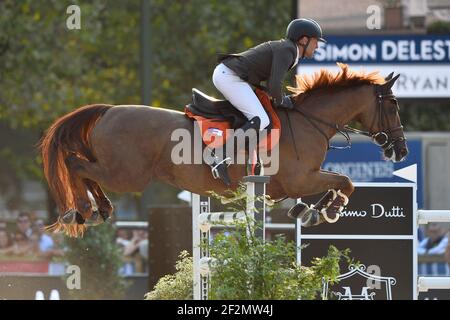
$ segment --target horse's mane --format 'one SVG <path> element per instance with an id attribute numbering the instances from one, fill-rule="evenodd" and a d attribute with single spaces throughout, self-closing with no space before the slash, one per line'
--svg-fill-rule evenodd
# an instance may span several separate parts
<path id="1" fill-rule="evenodd" d="M 385 83 L 385 79 L 381 76 L 380 76 L 378 71 L 370 73 L 358 72 L 350 70 L 347 64 L 337 63 L 341 70 L 337 73 L 333 73 L 327 70 L 322 69 L 311 77 L 307 75 L 296 75 L 296 87 L 289 87 L 287 88 L 297 96 L 304 93 L 308 93 L 316 89 L 331 88 L 341 88 L 367 84 L 381 84 Z"/>

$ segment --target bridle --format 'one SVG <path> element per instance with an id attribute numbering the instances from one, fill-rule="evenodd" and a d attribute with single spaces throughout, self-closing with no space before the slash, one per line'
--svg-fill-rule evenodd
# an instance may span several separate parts
<path id="1" fill-rule="evenodd" d="M 382 85 L 375 85 L 375 92 L 378 104 L 377 113 L 375 114 L 369 131 L 365 131 L 354 128 L 347 125 L 340 127 L 339 124 L 332 124 L 312 115 L 297 107 L 292 110 L 298 112 L 301 114 L 327 139 L 328 149 L 346 149 L 351 147 L 351 140 L 349 132 L 370 137 L 374 143 L 380 147 L 385 151 L 391 150 L 397 142 L 406 141 L 406 138 L 402 135 L 394 137 L 395 132 L 404 130 L 402 125 L 392 128 L 388 127 L 389 121 L 383 103 L 386 99 L 395 102 L 397 111 L 399 111 L 398 101 L 393 93 L 384 94 Z M 329 138 L 321 128 L 315 122 L 320 123 L 337 130 L 337 132 L 344 136 L 347 141 L 347 145 L 343 147 L 330 145 Z M 294 143 L 294 147 L 296 148 L 295 142 L 288 112 L 286 112 L 288 119 L 288 123 Z M 378 117 L 378 127 L 380 130 L 375 132 L 372 130 Z M 298 157 L 297 149 L 296 152 Z"/>
<path id="2" fill-rule="evenodd" d="M 383 89 L 381 85 L 376 85 L 376 95 L 378 103 L 378 119 L 379 127 L 382 130 L 374 133 L 372 129 L 373 128 L 376 120 L 376 114 L 374 117 L 371 126 L 370 131 L 362 131 L 345 125 L 345 129 L 350 132 L 367 136 L 371 138 L 373 142 L 379 146 L 386 151 L 392 149 L 397 142 L 407 141 L 405 137 L 401 135 L 394 137 L 395 132 L 404 130 L 402 125 L 392 128 L 388 127 L 388 116 L 383 105 L 384 100 L 390 100 L 395 103 L 397 112 L 399 112 L 399 105 L 395 95 L 391 93 L 387 94 L 383 94 Z"/>

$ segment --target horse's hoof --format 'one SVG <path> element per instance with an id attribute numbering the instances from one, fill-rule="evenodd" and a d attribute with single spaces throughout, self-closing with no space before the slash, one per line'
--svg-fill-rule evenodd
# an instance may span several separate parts
<path id="1" fill-rule="evenodd" d="M 105 212 L 96 210 L 92 213 L 91 217 L 87 218 L 85 224 L 88 226 L 96 226 L 101 224 L 105 222 L 109 217 L 110 216 L 106 213 Z"/>
<path id="2" fill-rule="evenodd" d="M 85 219 L 82 216 L 78 211 L 74 209 L 70 209 L 63 215 L 61 219 L 62 223 L 67 224 L 83 224 L 85 223 Z"/>
<path id="3" fill-rule="evenodd" d="M 308 213 L 312 208 L 310 208 L 307 204 L 300 202 L 295 205 L 289 210 L 287 214 L 289 218 L 294 219 L 302 219 L 302 217 Z"/>
<path id="4" fill-rule="evenodd" d="M 325 220 L 321 214 L 316 210 L 314 209 L 310 209 L 310 211 L 305 214 L 301 220 L 301 226 L 304 227 L 309 227 L 316 226 L 324 222 L 325 222 Z"/>
<path id="5" fill-rule="evenodd" d="M 337 192 L 337 196 L 327 208 L 323 208 L 321 211 L 322 214 L 324 219 L 329 223 L 336 223 L 339 219 L 341 210 L 342 211 L 344 207 L 344 206 L 348 204 L 348 197 L 339 190 Z"/>
<path id="6" fill-rule="evenodd" d="M 315 204 L 314 208 L 315 207 L 318 211 L 320 211 L 325 208 L 328 208 L 331 204 L 336 198 L 337 197 L 337 193 L 335 190 L 331 189 Z"/>
<path id="7" fill-rule="evenodd" d="M 322 211 L 322 216 L 326 222 L 327 221 L 329 223 L 334 223 L 338 221 L 340 217 L 339 210 L 338 212 L 334 212 L 330 213 L 330 214 L 325 211 L 323 213 Z"/>
<path id="8" fill-rule="evenodd" d="M 104 222 L 105 222 L 110 219 L 110 215 L 108 211 L 100 210 L 99 209 L 99 213 L 101 217 L 102 217 Z"/>

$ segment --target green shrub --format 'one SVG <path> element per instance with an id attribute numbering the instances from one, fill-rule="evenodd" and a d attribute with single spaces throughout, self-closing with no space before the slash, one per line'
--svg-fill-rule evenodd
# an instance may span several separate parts
<path id="1" fill-rule="evenodd" d="M 346 257 L 346 253 L 342 253 L 334 247 L 330 246 L 327 256 L 315 259 L 310 267 L 296 265 L 296 246 L 294 242 L 287 242 L 283 236 L 278 236 L 272 241 L 263 242 L 262 239 L 253 237 L 251 233 L 245 232 L 250 226 L 246 223 L 239 223 L 235 229 L 227 235 L 219 234 L 209 248 L 211 256 L 215 258 L 210 279 L 211 287 L 209 294 L 211 299 L 266 300 L 264 299 L 279 300 L 314 299 L 320 297 L 323 285 L 323 279 L 335 283 L 337 277 L 340 273 L 339 262 L 342 256 Z"/>
<path id="2" fill-rule="evenodd" d="M 150 300 L 189 300 L 193 298 L 193 262 L 187 251 L 182 251 L 176 264 L 176 268 L 177 272 L 173 275 L 167 275 L 161 278 L 155 286 L 153 291 L 146 294 L 145 299 Z"/>
<path id="3" fill-rule="evenodd" d="M 313 299 L 320 298 L 324 280 L 328 280 L 332 285 L 340 273 L 339 262 L 343 257 L 348 259 L 347 252 L 341 252 L 333 246 L 329 248 L 327 256 L 313 259 L 311 267 L 297 266 L 295 262 L 295 243 L 287 242 L 280 236 L 274 241 L 263 243 L 258 240 L 251 245 L 246 244 L 247 240 L 235 230 L 229 235 L 219 234 L 210 248 L 212 257 L 216 258 L 210 279 L 211 288 L 209 292 L 209 299 L 253 300 L 278 299 L 282 300 Z M 185 250 L 180 255 L 180 259 L 176 264 L 177 272 L 173 275 L 167 275 L 159 280 L 153 291 L 149 292 L 145 298 L 149 300 L 189 300 L 193 298 L 193 274 L 192 259 Z"/>

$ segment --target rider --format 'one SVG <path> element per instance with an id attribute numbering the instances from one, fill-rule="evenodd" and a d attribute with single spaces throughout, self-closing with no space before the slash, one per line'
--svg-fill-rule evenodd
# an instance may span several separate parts
<path id="1" fill-rule="evenodd" d="M 261 130 L 266 129 L 270 123 L 268 115 L 250 85 L 259 86 L 262 81 L 266 81 L 267 90 L 274 106 L 292 109 L 293 105 L 290 97 L 282 95 L 282 83 L 287 72 L 293 68 L 303 57 L 312 58 L 317 47 L 319 41 L 326 42 L 322 37 L 322 31 L 320 26 L 315 20 L 302 18 L 291 21 L 287 27 L 285 39 L 265 42 L 239 54 L 231 54 L 219 55 L 219 62 L 214 71 L 212 79 L 215 86 L 232 105 L 242 112 L 248 120 L 237 132 L 245 133 L 247 129 Z M 228 186 L 231 182 L 228 176 L 226 160 L 212 154 L 214 161 L 210 164 L 215 178 L 220 177 Z"/>

